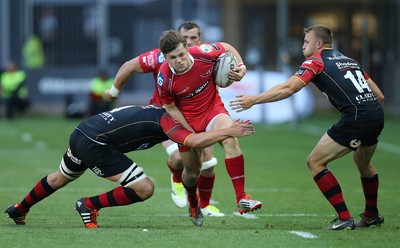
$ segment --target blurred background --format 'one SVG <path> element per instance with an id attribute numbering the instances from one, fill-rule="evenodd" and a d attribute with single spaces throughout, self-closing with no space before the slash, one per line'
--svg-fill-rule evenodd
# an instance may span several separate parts
<path id="1" fill-rule="evenodd" d="M 224 41 L 233 45 L 241 54 L 249 71 L 244 80 L 220 92 L 227 102 L 238 92 L 257 93 L 285 80 L 296 72 L 302 61 L 303 28 L 318 23 L 327 25 L 334 31 L 334 46 L 345 54 L 358 60 L 386 95 L 385 109 L 387 113 L 400 116 L 400 92 L 400 1 L 394 0 L 191 0 L 0 0 L 0 72 L 4 72 L 9 61 L 13 60 L 26 74 L 26 81 L 31 102 L 29 114 L 81 116 L 87 107 L 91 81 L 100 70 L 106 70 L 112 78 L 124 62 L 142 53 L 158 46 L 158 39 L 165 29 L 176 29 L 183 21 L 192 20 L 201 25 L 203 41 Z M 319 111 L 331 111 L 332 107 L 322 94 L 310 85 L 304 92 L 282 103 L 254 107 L 244 115 L 258 122 L 278 122 L 309 115 Z M 146 104 L 154 89 L 153 75 L 135 75 L 125 87 L 118 100 L 118 104 Z M 282 109 L 288 109 L 284 115 Z"/>

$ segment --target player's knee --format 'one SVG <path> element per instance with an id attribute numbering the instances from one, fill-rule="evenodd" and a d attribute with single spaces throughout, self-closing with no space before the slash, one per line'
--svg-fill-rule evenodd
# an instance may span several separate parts
<path id="1" fill-rule="evenodd" d="M 190 181 L 197 181 L 198 178 L 200 174 L 200 170 L 194 169 L 187 169 L 185 173 L 185 178 Z"/>
<path id="2" fill-rule="evenodd" d="M 312 170 L 313 167 L 315 167 L 315 160 L 312 155 L 309 155 L 306 160 L 307 165 L 310 170 Z"/>
<path id="3" fill-rule="evenodd" d="M 148 177 L 147 179 L 149 180 L 142 180 L 145 181 L 140 190 L 140 193 L 137 193 L 138 195 L 143 201 L 151 197 L 154 193 L 154 185 L 150 179 Z"/>
<path id="4" fill-rule="evenodd" d="M 146 177 L 139 181 L 124 186 L 136 191 L 135 192 L 142 201 L 144 201 L 149 198 L 154 194 L 154 185 L 150 178 Z"/>
<path id="5" fill-rule="evenodd" d="M 182 169 L 183 167 L 182 160 L 179 152 L 176 152 L 169 157 L 168 158 L 168 165 L 173 168 L 177 170 Z"/>
<path id="6" fill-rule="evenodd" d="M 222 145 L 226 156 L 231 157 L 235 157 L 241 154 L 241 151 L 238 143 L 236 139 L 234 138 L 227 138 L 221 142 L 221 146 Z"/>
<path id="7" fill-rule="evenodd" d="M 73 180 L 66 178 L 59 170 L 55 172 L 48 175 L 47 178 L 47 182 L 51 188 L 55 189 L 56 190 L 64 186 Z"/>

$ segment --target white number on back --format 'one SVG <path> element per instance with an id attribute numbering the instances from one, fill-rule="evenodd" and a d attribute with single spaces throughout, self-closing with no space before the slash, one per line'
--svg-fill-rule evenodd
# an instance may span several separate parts
<path id="1" fill-rule="evenodd" d="M 371 90 L 368 85 L 366 81 L 362 72 L 358 70 L 356 70 L 355 73 L 356 75 L 354 76 L 352 72 L 353 71 L 347 71 L 345 75 L 344 76 L 345 79 L 350 79 L 350 80 L 359 92 L 359 93 L 363 93 L 365 88 L 368 92 L 371 92 Z"/>

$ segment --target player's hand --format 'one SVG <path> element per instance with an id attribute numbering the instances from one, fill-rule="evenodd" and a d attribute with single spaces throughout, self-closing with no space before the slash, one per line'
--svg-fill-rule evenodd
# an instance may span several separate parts
<path id="1" fill-rule="evenodd" d="M 231 108 L 233 110 L 237 112 L 241 112 L 250 108 L 254 105 L 253 101 L 253 97 L 248 95 L 242 94 L 236 96 L 237 99 L 233 100 L 230 101 L 229 105 Z"/>
<path id="2" fill-rule="evenodd" d="M 116 99 L 117 97 L 112 96 L 110 92 L 110 89 L 106 89 L 104 93 L 106 97 L 107 100 L 111 102 L 112 101 Z"/>
<path id="3" fill-rule="evenodd" d="M 255 133 L 255 129 L 253 125 L 250 120 L 241 120 L 239 119 L 235 121 L 230 128 L 232 132 L 231 135 L 233 137 L 242 137 L 251 135 Z"/>
<path id="4" fill-rule="evenodd" d="M 244 66 L 238 66 L 228 72 L 228 77 L 230 81 L 239 81 L 243 78 L 246 73 L 246 67 Z"/>

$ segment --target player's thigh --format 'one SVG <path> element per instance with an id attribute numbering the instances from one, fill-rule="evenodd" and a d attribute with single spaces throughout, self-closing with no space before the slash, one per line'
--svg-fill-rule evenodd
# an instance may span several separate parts
<path id="1" fill-rule="evenodd" d="M 376 149 L 377 145 L 375 144 L 376 145 L 369 146 L 365 146 L 363 145 L 359 146 L 357 150 L 353 152 L 353 157 L 354 161 L 358 167 L 367 167 L 370 163 Z"/>
<path id="2" fill-rule="evenodd" d="M 221 113 L 212 118 L 210 122 L 209 122 L 207 126 L 206 131 L 210 131 L 217 130 L 229 127 L 231 126 L 233 122 L 231 118 L 228 114 L 225 114 Z"/>
<path id="3" fill-rule="evenodd" d="M 311 167 L 316 166 L 325 165 L 330 162 L 345 155 L 351 151 L 350 149 L 342 145 L 341 145 L 335 141 L 326 133 L 321 137 L 321 138 L 309 156 L 307 160 L 308 165 Z"/>

